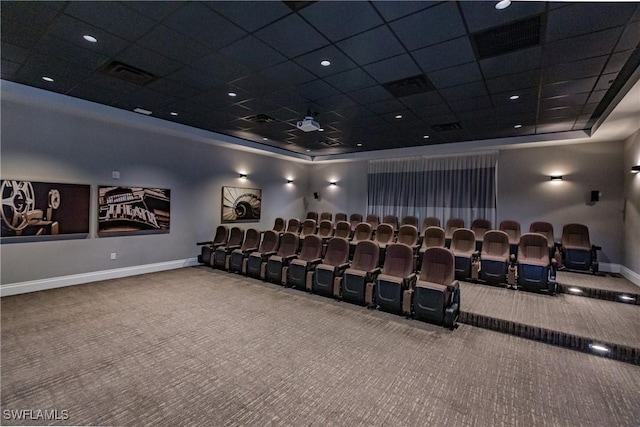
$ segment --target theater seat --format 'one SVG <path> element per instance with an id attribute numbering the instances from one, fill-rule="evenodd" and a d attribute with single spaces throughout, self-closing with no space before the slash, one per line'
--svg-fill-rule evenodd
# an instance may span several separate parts
<path id="1" fill-rule="evenodd" d="M 284 265 L 282 271 L 282 278 L 288 286 L 294 287 L 300 289 L 306 289 L 307 279 L 307 273 L 311 273 L 314 268 L 322 261 L 322 239 L 316 235 L 308 235 L 303 241 L 301 250 L 299 255 L 290 261 L 288 265 Z"/>
<path id="2" fill-rule="evenodd" d="M 238 227 L 231 228 L 229 238 L 227 244 L 222 246 L 218 246 L 215 250 L 212 257 L 212 267 L 217 268 L 226 269 L 227 265 L 227 258 L 233 250 L 241 248 L 244 238 L 244 230 Z"/>
<path id="3" fill-rule="evenodd" d="M 401 225 L 411 225 L 415 227 L 417 230 L 419 227 L 419 221 L 417 217 L 415 216 L 406 216 L 402 218 Z"/>
<path id="4" fill-rule="evenodd" d="M 510 253 L 518 257 L 518 247 L 521 235 L 521 228 L 519 222 L 511 220 L 506 220 L 501 222 L 498 229 L 507 233 L 509 237 L 510 249 Z"/>
<path id="5" fill-rule="evenodd" d="M 277 284 L 283 284 L 283 269 L 288 266 L 290 261 L 296 257 L 296 253 L 299 243 L 299 239 L 297 234 L 287 232 L 282 236 L 277 254 L 270 256 L 267 261 L 264 279 Z"/>
<path id="6" fill-rule="evenodd" d="M 582 224 L 568 224 L 563 227 L 562 239 L 563 261 L 564 267 L 572 270 L 587 271 L 592 270 L 592 259 L 595 251 L 592 247 L 590 240 L 588 227 Z M 593 269 L 595 271 L 598 269 Z"/>
<path id="7" fill-rule="evenodd" d="M 510 250 L 509 237 L 505 232 L 498 230 L 489 230 L 484 235 L 482 249 L 480 258 L 481 266 L 479 274 L 480 279 L 489 283 L 507 283 L 507 273 L 509 265 Z"/>
<path id="8" fill-rule="evenodd" d="M 549 249 L 549 255 L 551 259 L 554 258 L 555 250 L 555 243 L 554 230 L 553 225 L 547 222 L 538 221 L 531 224 L 529 230 L 530 233 L 536 233 L 541 234 L 547 238 Z"/>
<path id="9" fill-rule="evenodd" d="M 385 215 L 383 218 L 382 223 L 390 224 L 393 228 L 394 232 L 399 228 L 398 218 L 396 215 L 390 214 L 389 215 Z"/>
<path id="10" fill-rule="evenodd" d="M 451 218 L 446 222 L 445 229 L 445 246 L 450 248 L 452 236 L 454 231 L 459 228 L 464 228 L 464 220 L 457 218 Z"/>
<path id="11" fill-rule="evenodd" d="M 360 222 L 357 226 L 354 231 L 353 236 L 350 242 L 350 251 L 352 255 L 355 249 L 355 248 L 360 241 L 371 240 L 372 236 L 372 230 L 371 225 L 365 222 Z"/>
<path id="12" fill-rule="evenodd" d="M 319 225 L 317 233 L 318 237 L 320 237 L 324 241 L 328 241 L 333 235 L 334 231 L 332 222 L 329 220 L 322 220 Z"/>
<path id="13" fill-rule="evenodd" d="M 348 219 L 347 214 L 345 213 L 340 212 L 335 215 L 335 223 L 337 223 L 339 221 L 347 221 Z"/>
<path id="14" fill-rule="evenodd" d="M 320 215 L 318 222 L 319 221 L 327 220 L 331 221 L 333 216 L 332 213 L 328 212 L 322 212 Z"/>
<path id="15" fill-rule="evenodd" d="M 460 307 L 460 293 L 459 282 L 455 279 L 454 266 L 455 262 L 452 252 L 443 247 L 432 247 L 425 251 L 422 263 L 422 270 L 413 290 L 405 291 L 404 306 L 402 310 L 406 313 L 411 312 L 410 305 L 415 318 L 443 325 L 447 327 L 453 328 L 458 318 Z"/>
<path id="16" fill-rule="evenodd" d="M 262 241 L 257 251 L 251 252 L 248 257 L 244 260 L 242 270 L 243 273 L 248 276 L 264 279 L 265 275 L 266 262 L 269 257 L 276 254 L 279 247 L 280 238 L 280 234 L 272 230 L 268 230 L 264 234 Z"/>
<path id="17" fill-rule="evenodd" d="M 441 227 L 441 223 L 439 218 L 433 217 L 426 217 L 423 219 L 421 231 L 424 235 L 424 231 L 429 227 L 433 227 L 431 226 L 437 227 Z"/>
<path id="18" fill-rule="evenodd" d="M 555 270 L 550 262 L 547 238 L 537 233 L 526 233 L 521 236 L 518 251 L 518 287 L 528 290 L 546 290 L 551 294 L 555 294 Z M 549 278 L 551 271 L 551 281 Z"/>
<path id="19" fill-rule="evenodd" d="M 353 232 L 359 223 L 363 222 L 363 218 L 361 214 L 359 214 L 355 213 L 350 215 L 349 221 L 352 233 Z"/>
<path id="20" fill-rule="evenodd" d="M 378 266 L 379 260 L 379 248 L 377 244 L 369 240 L 367 241 L 360 241 L 356 246 L 351 265 L 344 273 L 341 285 L 341 294 L 343 300 L 354 303 L 364 305 L 373 305 L 373 285 L 380 271 Z"/>
<path id="21" fill-rule="evenodd" d="M 233 250 L 228 258 L 226 269 L 232 272 L 242 272 L 243 261 L 253 252 L 257 251 L 260 245 L 260 237 L 261 239 L 260 231 L 254 228 L 250 228 L 246 231 L 244 241 L 241 248 Z"/>
<path id="22" fill-rule="evenodd" d="M 276 217 L 272 230 L 278 233 L 284 233 L 286 227 L 286 223 L 284 219 L 280 217 L 278 217 L 277 219 Z"/>
<path id="23" fill-rule="evenodd" d="M 453 232 L 451 242 L 451 250 L 455 258 L 455 277 L 459 280 L 467 280 L 471 278 L 475 279 L 477 277 L 472 277 L 472 261 L 474 257 L 475 249 L 475 235 L 470 229 L 458 228 Z"/>
<path id="24" fill-rule="evenodd" d="M 419 238 L 418 229 L 412 225 L 406 224 L 401 226 L 397 233 L 395 241 L 398 243 L 402 243 L 407 245 L 411 247 L 413 251 L 414 257 L 414 270 L 417 263 L 417 257 L 419 246 L 418 242 Z"/>
<path id="25" fill-rule="evenodd" d="M 217 247 L 225 245 L 227 242 L 229 231 L 228 227 L 223 225 L 219 225 L 216 230 L 216 233 L 212 241 L 202 242 L 198 242 L 197 245 L 202 245 L 201 253 L 198 257 L 198 261 L 203 264 L 210 266 L 211 264 L 211 258 L 213 253 Z"/>
<path id="26" fill-rule="evenodd" d="M 474 231 L 475 236 L 476 240 L 476 250 L 481 251 L 483 242 L 484 234 L 488 231 L 492 229 L 491 221 L 484 219 L 475 219 L 471 225 L 471 230 Z"/>
<path id="27" fill-rule="evenodd" d="M 394 238 L 394 233 L 393 226 L 387 223 L 383 223 L 378 225 L 378 227 L 374 236 L 374 240 L 378 245 L 380 253 L 380 257 L 381 263 L 384 263 L 385 252 L 388 245 L 392 243 Z"/>
<path id="28" fill-rule="evenodd" d="M 285 232 L 289 232 L 291 233 L 298 234 L 300 230 L 301 223 L 299 219 L 295 218 L 290 218 L 288 221 L 287 226 Z"/>
<path id="29" fill-rule="evenodd" d="M 421 265 L 423 257 L 423 255 L 427 248 L 432 247 L 445 247 L 445 234 L 444 230 L 438 226 L 431 226 L 426 228 L 423 232 L 422 241 L 419 249 L 416 268 L 417 272 L 421 269 Z"/>
<path id="30" fill-rule="evenodd" d="M 336 224 L 334 235 L 336 237 L 341 237 L 347 239 L 350 237 L 351 231 L 351 227 L 348 221 L 341 221 Z"/>
<path id="31" fill-rule="evenodd" d="M 307 219 L 303 221 L 301 229 L 299 234 L 299 238 L 300 240 L 304 240 L 307 236 L 316 234 L 316 221 L 312 219 Z"/>
<path id="32" fill-rule="evenodd" d="M 370 224 L 374 233 L 376 232 L 377 228 L 380 223 L 379 216 L 376 214 L 368 214 L 365 221 L 366 222 Z"/>
<path id="33" fill-rule="evenodd" d="M 343 274 L 346 269 L 349 265 L 348 261 L 349 255 L 349 243 L 346 239 L 333 237 L 328 243 L 326 253 L 321 263 L 315 269 L 311 283 L 307 283 L 307 289 L 311 288 L 313 292 L 336 297 L 340 297 L 340 286 Z"/>
<path id="34" fill-rule="evenodd" d="M 314 211 L 308 211 L 305 219 L 312 219 L 316 221 L 317 222 L 319 218 L 318 213 Z"/>
<path id="35" fill-rule="evenodd" d="M 403 303 L 403 295 L 404 291 L 413 287 L 416 277 L 413 266 L 413 251 L 411 247 L 401 243 L 391 243 L 387 248 L 383 268 L 376 281 L 375 292 L 376 297 L 375 304 L 381 309 L 394 312 L 401 312 Z"/>

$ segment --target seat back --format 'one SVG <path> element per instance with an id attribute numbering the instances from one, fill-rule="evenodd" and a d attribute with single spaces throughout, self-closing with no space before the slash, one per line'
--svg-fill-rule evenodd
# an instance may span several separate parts
<path id="1" fill-rule="evenodd" d="M 538 221 L 534 222 L 530 225 L 529 232 L 532 233 L 536 233 L 541 234 L 547 238 L 547 243 L 550 248 L 554 246 L 555 242 L 554 232 L 553 225 L 547 222 Z"/>
<path id="2" fill-rule="evenodd" d="M 245 236 L 244 241 L 241 248 L 244 251 L 254 248 L 258 248 L 260 244 L 260 233 L 257 229 L 253 228 L 249 228 L 246 232 Z"/>
<path id="3" fill-rule="evenodd" d="M 280 217 L 276 218 L 274 223 L 273 230 L 279 233 L 284 232 L 286 225 L 286 223 L 284 219 Z"/>
<path id="4" fill-rule="evenodd" d="M 392 225 L 394 231 L 398 229 L 398 218 L 396 215 L 390 214 L 389 215 L 385 215 L 383 218 L 382 223 L 384 223 Z"/>
<path id="5" fill-rule="evenodd" d="M 412 248 L 402 243 L 393 243 L 387 246 L 384 263 L 381 274 L 401 278 L 407 277 L 411 275 L 414 267 L 413 252 Z"/>
<path id="6" fill-rule="evenodd" d="M 346 238 L 334 237 L 329 240 L 327 247 L 326 253 L 322 263 L 326 265 L 337 266 L 344 264 L 348 261 L 349 255 L 349 242 Z"/>
<path id="7" fill-rule="evenodd" d="M 474 233 L 477 241 L 483 241 L 484 234 L 488 231 L 492 229 L 492 225 L 490 221 L 485 219 L 475 219 L 471 225 L 471 229 Z"/>
<path id="8" fill-rule="evenodd" d="M 296 218 L 290 218 L 288 222 L 287 227 L 285 232 L 288 232 L 297 234 L 299 233 L 300 225 L 300 220 Z"/>
<path id="9" fill-rule="evenodd" d="M 376 230 L 375 239 L 374 239 L 378 244 L 385 245 L 390 244 L 393 240 L 394 234 L 394 230 L 392 225 L 387 223 L 379 224 Z"/>
<path id="10" fill-rule="evenodd" d="M 380 223 L 379 216 L 375 214 L 368 214 L 365 221 L 371 225 L 373 230 L 376 230 L 378 226 Z"/>
<path id="11" fill-rule="evenodd" d="M 320 214 L 319 221 L 327 220 L 331 221 L 333 216 L 332 213 L 328 212 L 323 212 Z"/>
<path id="12" fill-rule="evenodd" d="M 356 244 L 360 241 L 365 240 L 371 240 L 372 234 L 372 230 L 371 225 L 365 222 L 361 222 L 356 226 L 352 240 L 352 244 Z"/>
<path id="13" fill-rule="evenodd" d="M 521 228 L 519 222 L 512 220 L 506 220 L 501 222 L 499 226 L 499 230 L 506 232 L 509 236 L 510 244 L 518 244 L 520 240 L 521 232 Z"/>
<path id="14" fill-rule="evenodd" d="M 332 222 L 329 220 L 322 220 L 319 225 L 317 233 L 318 236 L 322 238 L 327 238 L 332 236 L 334 231 Z"/>
<path id="15" fill-rule="evenodd" d="M 227 243 L 226 246 L 241 246 L 243 242 L 244 238 L 244 230 L 239 227 L 232 227 L 230 231 L 229 238 Z"/>
<path id="16" fill-rule="evenodd" d="M 347 221 L 348 218 L 346 213 L 337 213 L 335 216 L 335 221 L 336 223 L 340 221 Z"/>
<path id="17" fill-rule="evenodd" d="M 475 235 L 473 231 L 469 229 L 463 228 L 458 228 L 453 232 L 451 242 L 451 251 L 456 255 L 471 255 L 475 250 Z"/>
<path id="18" fill-rule="evenodd" d="M 334 230 L 334 236 L 336 237 L 340 237 L 348 239 L 350 235 L 351 231 L 351 228 L 349 222 L 345 221 L 341 221 L 336 224 L 335 232 Z"/>
<path id="19" fill-rule="evenodd" d="M 506 232 L 498 230 L 490 230 L 484 233 L 481 257 L 495 257 L 504 258 L 506 261 L 509 257 L 510 248 L 509 241 L 509 237 Z"/>
<path id="20" fill-rule="evenodd" d="M 216 230 L 216 233 L 213 240 L 213 245 L 217 245 L 226 243 L 229 235 L 229 231 L 228 227 L 223 225 L 219 225 Z"/>
<path id="21" fill-rule="evenodd" d="M 542 235 L 537 233 L 526 233 L 521 236 L 518 251 L 519 256 L 518 261 L 519 264 L 548 265 L 550 262 L 547 238 Z"/>
<path id="22" fill-rule="evenodd" d="M 312 219 L 316 221 L 318 221 L 318 213 L 314 211 L 309 211 L 308 213 L 307 211 L 306 219 Z"/>
<path id="23" fill-rule="evenodd" d="M 322 244 L 322 239 L 316 235 L 312 234 L 313 235 L 307 235 L 303 241 L 301 250 L 298 259 L 304 261 L 310 261 L 321 258 L 323 245 Z"/>
<path id="24" fill-rule="evenodd" d="M 267 230 L 264 234 L 262 241 L 257 252 L 261 253 L 272 252 L 278 250 L 280 239 L 279 233 L 273 230 Z"/>
<path id="25" fill-rule="evenodd" d="M 455 273 L 455 265 L 453 253 L 444 247 L 431 247 L 426 250 L 423 256 L 422 266 L 419 278 L 419 280 L 443 285 L 449 285 L 454 281 Z"/>
<path id="26" fill-rule="evenodd" d="M 401 226 L 396 237 L 396 243 L 403 243 L 411 247 L 417 246 L 418 241 L 418 237 L 419 237 L 417 228 L 413 225 L 406 224 Z"/>
<path id="27" fill-rule="evenodd" d="M 437 227 L 441 227 L 441 223 L 439 218 L 433 217 L 426 217 L 423 219 L 422 226 L 422 232 L 424 233 L 425 230 L 429 227 L 433 226 Z"/>
<path id="28" fill-rule="evenodd" d="M 300 233 L 300 238 L 304 238 L 310 235 L 316 234 L 316 220 L 312 219 L 307 219 L 303 221 L 302 227 Z"/>
<path id="29" fill-rule="evenodd" d="M 460 228 L 464 228 L 464 220 L 463 220 L 459 218 L 451 218 L 446 222 L 445 231 L 445 238 L 447 239 L 451 239 L 453 234 L 456 229 Z"/>
<path id="30" fill-rule="evenodd" d="M 438 226 L 428 226 L 424 231 L 423 239 L 421 248 L 425 249 L 431 247 L 445 247 L 445 230 Z"/>
<path id="31" fill-rule="evenodd" d="M 351 230 L 355 230 L 355 229 L 359 223 L 363 222 L 363 218 L 361 214 L 354 213 L 353 215 L 352 213 L 349 219 Z"/>
<path id="32" fill-rule="evenodd" d="M 277 254 L 277 256 L 283 257 L 287 257 L 296 254 L 298 248 L 299 242 L 299 237 L 296 233 L 286 232 L 282 236 Z"/>
<path id="33" fill-rule="evenodd" d="M 419 221 L 417 217 L 415 216 L 406 216 L 402 218 L 401 225 L 411 225 L 418 229 L 419 225 Z"/>
<path id="34" fill-rule="evenodd" d="M 573 223 L 575 224 L 568 224 L 563 227 L 562 240 L 562 245 L 564 248 L 579 249 L 590 250 L 591 246 L 588 227 L 582 224 Z"/>
<path id="35" fill-rule="evenodd" d="M 352 262 L 351 269 L 363 271 L 371 271 L 378 267 L 380 251 L 378 245 L 374 242 L 370 240 L 364 240 L 359 242 L 356 246 Z"/>

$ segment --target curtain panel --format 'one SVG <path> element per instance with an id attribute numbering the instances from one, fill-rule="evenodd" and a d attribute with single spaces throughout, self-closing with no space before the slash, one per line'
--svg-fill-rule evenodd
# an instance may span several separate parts
<path id="1" fill-rule="evenodd" d="M 465 227 L 469 228 L 473 220 L 478 218 L 490 220 L 494 228 L 497 228 L 497 151 L 485 154 L 444 157 L 420 157 L 400 159 L 370 161 L 368 167 L 368 213 L 378 214 L 382 220 L 383 215 L 396 215 L 400 220 L 405 216 L 412 215 L 422 219 L 429 216 L 440 218 L 443 228 L 448 218 L 460 218 L 464 220 Z"/>

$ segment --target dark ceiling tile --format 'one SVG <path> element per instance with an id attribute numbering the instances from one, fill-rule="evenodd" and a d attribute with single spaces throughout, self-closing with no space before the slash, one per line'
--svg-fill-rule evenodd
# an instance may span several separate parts
<path id="1" fill-rule="evenodd" d="M 252 72 L 250 69 L 239 64 L 217 53 L 212 53 L 192 63 L 191 67 L 202 71 L 219 80 L 229 82 L 248 75 Z"/>
<path id="2" fill-rule="evenodd" d="M 17 64 L 24 62 L 27 58 L 29 54 L 29 50 L 25 48 L 8 43 L 2 42 L 0 51 L 2 54 L 2 59 L 7 60 L 13 62 Z"/>
<path id="3" fill-rule="evenodd" d="M 295 57 L 320 48 L 330 43 L 319 33 L 296 14 L 292 14 L 258 31 L 254 35 L 289 58 Z"/>
<path id="4" fill-rule="evenodd" d="M 360 68 L 357 68 L 330 76 L 327 77 L 323 80 L 325 81 L 343 92 L 347 92 L 371 86 L 376 85 L 376 81 L 372 78 Z"/>
<path id="5" fill-rule="evenodd" d="M 34 50 L 44 55 L 60 58 L 88 69 L 97 69 L 107 62 L 108 58 L 102 55 L 67 42 L 50 36 L 45 36 L 34 46 Z"/>
<path id="6" fill-rule="evenodd" d="M 52 25 L 49 30 L 49 34 L 66 41 L 105 55 L 113 56 L 129 46 L 129 42 L 106 31 L 90 25 L 78 20 L 62 14 Z M 87 34 L 97 38 L 98 43 L 90 43 L 84 40 L 82 36 Z M 6 28 L 2 28 L 3 34 Z"/>
<path id="7" fill-rule="evenodd" d="M 493 94 L 491 94 L 492 102 L 494 106 L 502 105 L 509 106 L 509 108 L 517 108 L 517 106 L 523 103 L 530 103 L 537 104 L 539 88 L 537 86 L 523 89 L 515 90 Z M 514 100 L 510 98 L 513 94 L 520 98 Z"/>
<path id="8" fill-rule="evenodd" d="M 539 69 L 541 67 L 542 53 L 542 48 L 538 46 L 533 47 L 490 58 L 480 60 L 480 66 L 483 72 L 484 76 L 488 79 L 529 70 Z"/>
<path id="9" fill-rule="evenodd" d="M 380 101 L 372 104 L 366 105 L 370 110 L 377 114 L 383 114 L 395 112 L 402 111 L 406 109 L 405 105 L 395 99 Z"/>
<path id="10" fill-rule="evenodd" d="M 165 1 L 134 1 L 128 0 L 121 3 L 130 8 L 158 22 L 159 22 L 171 14 L 181 5 L 181 2 Z"/>
<path id="11" fill-rule="evenodd" d="M 139 90 L 141 86 L 122 79 L 111 76 L 103 72 L 95 72 L 82 83 L 121 94 L 129 94 Z"/>
<path id="12" fill-rule="evenodd" d="M 390 93 L 381 86 L 373 86 L 361 89 L 348 93 L 349 96 L 361 104 L 367 104 L 390 99 L 394 97 Z"/>
<path id="13" fill-rule="evenodd" d="M 618 75 L 618 73 L 611 73 L 609 74 L 603 74 L 598 80 L 594 88 L 593 89 L 594 91 L 603 90 L 608 90 L 616 79 Z"/>
<path id="14" fill-rule="evenodd" d="M 634 50 L 628 50 L 611 55 L 603 72 L 606 73 L 619 72 L 624 66 L 629 59 L 629 57 L 633 54 Z"/>
<path id="15" fill-rule="evenodd" d="M 424 72 L 429 72 L 447 68 L 458 65 L 475 61 L 475 57 L 470 43 L 468 37 L 461 37 L 456 39 L 415 51 L 411 54 Z"/>
<path id="16" fill-rule="evenodd" d="M 636 7 L 635 3 L 597 2 L 591 2 L 587 3 L 575 3 L 570 6 L 549 11 L 547 18 L 546 33 L 546 41 L 550 42 L 561 39 L 578 36 L 580 35 L 626 24 L 629 17 Z M 588 27 L 580 24 L 586 21 L 591 23 Z"/>
<path id="17" fill-rule="evenodd" d="M 482 80 L 482 75 L 476 62 L 471 62 L 466 64 L 428 73 L 427 74 L 434 86 L 439 89 L 471 82 Z"/>
<path id="18" fill-rule="evenodd" d="M 541 110 L 550 110 L 554 108 L 562 107 L 575 106 L 581 106 L 586 103 L 590 93 L 582 93 L 580 94 L 576 94 L 543 99 L 540 104 Z"/>
<path id="19" fill-rule="evenodd" d="M 390 26 L 400 40 L 409 51 L 428 46 L 466 35 L 466 31 L 457 7 L 456 3 L 450 2 L 446 2 L 396 21 L 390 24 Z"/>
<path id="20" fill-rule="evenodd" d="M 264 69 L 286 60 L 285 57 L 258 39 L 252 36 L 248 36 L 220 50 L 220 53 L 251 69 L 258 70 Z"/>
<path id="21" fill-rule="evenodd" d="M 22 83 L 33 86 L 60 93 L 64 93 L 73 87 L 80 81 L 85 79 L 91 74 L 92 70 L 86 69 L 62 60 L 35 53 L 32 53 L 16 74 L 17 79 Z M 55 82 L 46 82 L 42 80 L 42 76 L 47 76 L 53 78 Z"/>
<path id="22" fill-rule="evenodd" d="M 534 69 L 519 73 L 507 75 L 489 79 L 486 82 L 490 94 L 494 94 L 509 91 L 520 91 L 524 89 L 535 87 L 536 89 L 539 84 L 540 74 L 540 70 Z"/>
<path id="23" fill-rule="evenodd" d="M 380 83 L 384 83 L 401 79 L 421 74 L 421 71 L 414 61 L 412 57 L 407 54 L 397 56 L 362 67 Z"/>
<path id="24" fill-rule="evenodd" d="M 439 91 L 442 97 L 448 102 L 460 100 L 466 98 L 471 98 L 475 97 L 488 96 L 484 83 L 485 82 L 474 82 L 444 89 Z"/>
<path id="25" fill-rule="evenodd" d="M 569 131 L 573 129 L 574 120 L 570 120 L 568 121 L 562 121 L 555 123 L 541 124 L 536 127 L 536 134 L 540 134 L 560 132 Z"/>
<path id="26" fill-rule="evenodd" d="M 271 23 L 292 12 L 283 2 L 277 1 L 212 1 L 206 2 L 207 6 L 215 10 L 227 18 L 247 31 L 252 32 Z"/>
<path id="27" fill-rule="evenodd" d="M 463 16 L 469 29 L 469 32 L 474 33 L 505 24 L 521 20 L 525 18 L 540 14 L 545 11 L 545 2 L 512 2 L 510 7 L 500 10 L 495 10 L 495 2 L 489 1 L 463 1 L 458 3 L 462 10 Z"/>
<path id="28" fill-rule="evenodd" d="M 302 104 L 308 102 L 306 98 L 302 97 L 299 93 L 291 88 L 287 88 L 268 94 L 263 98 L 283 107 L 290 107 L 296 105 Z"/>
<path id="29" fill-rule="evenodd" d="M 112 105 L 124 94 L 115 91 L 85 83 L 80 83 L 67 92 L 67 95 L 78 98 L 106 105 Z"/>
<path id="30" fill-rule="evenodd" d="M 167 79 L 161 78 L 163 79 L 158 79 L 146 85 L 145 87 L 152 90 L 171 96 L 175 98 L 189 98 L 197 94 L 199 92 L 197 90 L 183 84 L 179 82 Z"/>
<path id="31" fill-rule="evenodd" d="M 372 4 L 384 18 L 388 23 L 402 17 L 440 3 L 437 1 L 374 1 Z"/>
<path id="32" fill-rule="evenodd" d="M 3 32 L 12 27 L 11 23 L 20 23 L 25 26 L 37 29 L 43 32 L 47 29 L 58 13 L 57 10 L 46 2 L 7 1 L 2 1 L 2 11 L 0 21 Z"/>
<path id="33" fill-rule="evenodd" d="M 342 50 L 354 61 L 360 65 L 364 65 L 404 53 L 406 51 L 391 32 L 385 25 L 350 38 L 338 43 L 338 47 Z"/>
<path id="34" fill-rule="evenodd" d="M 255 96 L 259 97 L 275 91 L 279 89 L 280 85 L 277 84 L 269 78 L 260 74 L 254 74 L 235 80 L 231 84 L 232 87 L 239 88 Z"/>
<path id="35" fill-rule="evenodd" d="M 542 83 L 546 84 L 565 81 L 580 78 L 598 76 L 601 72 L 607 59 L 606 55 L 578 61 L 564 63 L 558 64 L 545 68 L 543 75 L 543 79 Z"/>
<path id="36" fill-rule="evenodd" d="M 182 64 L 166 57 L 153 51 L 137 45 L 132 45 L 114 58 L 119 61 L 158 76 L 164 76 L 183 68 Z"/>
<path id="37" fill-rule="evenodd" d="M 418 117 L 424 119 L 435 116 L 452 115 L 453 113 L 451 109 L 448 105 L 444 103 L 439 103 L 441 104 L 436 104 L 418 108 L 414 109 L 413 110 Z"/>
<path id="38" fill-rule="evenodd" d="M 546 98 L 558 96 L 575 94 L 587 92 L 591 92 L 598 78 L 594 77 L 568 81 L 542 86 L 541 98 Z"/>
<path id="39" fill-rule="evenodd" d="M 542 110 L 538 116 L 540 121 L 544 122 L 549 120 L 562 119 L 570 120 L 575 121 L 576 118 L 580 113 L 582 109 L 582 106 L 569 106 L 565 107 L 558 107 L 551 109 L 546 110 Z"/>
<path id="40" fill-rule="evenodd" d="M 437 104 L 444 103 L 444 101 L 437 91 L 433 90 L 428 92 L 421 93 L 400 98 L 398 98 L 403 104 L 412 109 Z"/>
<path id="41" fill-rule="evenodd" d="M 208 7 L 205 2 L 184 2 L 180 8 L 172 13 L 168 18 L 163 21 L 163 24 L 175 30 L 212 49 L 217 49 L 230 44 L 244 36 L 247 33 L 239 27 L 222 17 Z"/>
<path id="42" fill-rule="evenodd" d="M 81 1 L 77 2 L 70 2 L 64 12 L 91 25 L 109 32 L 130 41 L 135 41 L 151 30 L 156 23 L 155 21 L 121 4 L 113 2 L 104 2 L 98 1 L 84 2 Z"/>
<path id="43" fill-rule="evenodd" d="M 615 48 L 615 52 L 618 52 L 636 48 L 640 45 L 640 20 L 635 22 L 631 23 L 626 27 Z"/>
<path id="44" fill-rule="evenodd" d="M 20 64 L 3 59 L 2 58 L 0 68 L 0 77 L 3 79 L 14 79 L 15 75 L 20 67 Z"/>
<path id="45" fill-rule="evenodd" d="M 334 88 L 324 81 L 319 79 L 313 81 L 302 84 L 297 86 L 297 90 L 299 94 L 310 100 L 322 99 L 339 93 L 339 91 Z"/>
<path id="46" fill-rule="evenodd" d="M 146 47 L 184 64 L 189 64 L 205 56 L 210 53 L 209 49 L 172 29 L 164 26 L 157 26 L 143 37 L 139 39 L 137 43 L 142 46 Z"/>
<path id="47" fill-rule="evenodd" d="M 319 106 L 324 108 L 324 111 L 331 110 L 340 110 L 342 109 L 356 106 L 357 104 L 354 100 L 347 96 L 343 94 L 336 95 L 330 96 L 329 97 L 317 100 L 316 102 Z"/>
<path id="48" fill-rule="evenodd" d="M 185 67 L 167 76 L 169 79 L 176 80 L 196 89 L 203 90 L 207 90 L 216 86 L 224 85 L 222 84 L 224 83 L 212 77 L 208 74 L 200 70 L 189 67 Z M 225 88 L 228 85 L 224 84 Z"/>
<path id="49" fill-rule="evenodd" d="M 300 11 L 299 13 L 329 39 L 334 42 L 338 41 L 353 35 L 383 24 L 382 20 L 368 2 L 316 2 Z"/>
<path id="50" fill-rule="evenodd" d="M 502 123 L 522 123 L 535 122 L 538 109 L 537 102 L 533 101 L 531 102 L 520 102 L 509 105 L 510 104 L 505 104 L 497 105 L 494 109 L 496 116 Z"/>
<path id="51" fill-rule="evenodd" d="M 202 112 L 203 108 L 201 104 L 189 99 L 190 100 L 180 100 L 166 106 L 173 111 L 178 111 L 182 116 L 183 114 L 196 115 Z"/>
<path id="52" fill-rule="evenodd" d="M 475 110 L 479 110 L 489 108 L 493 106 L 491 100 L 489 96 L 482 96 L 480 97 L 470 98 L 466 98 L 456 101 L 452 101 L 448 103 L 452 111 L 457 114 L 458 113 Z"/>
<path id="53" fill-rule="evenodd" d="M 344 117 L 347 120 L 357 120 L 358 118 L 375 116 L 375 113 L 363 106 L 352 106 L 354 107 L 343 108 L 339 110 L 340 115 Z M 347 126 L 345 122 L 342 122 L 341 126 L 345 127 Z"/>
<path id="54" fill-rule="evenodd" d="M 333 45 L 331 45 L 318 50 L 296 58 L 295 61 L 319 77 L 323 77 L 351 69 L 355 68 L 357 65 L 350 59 Z M 332 64 L 326 67 L 319 64 L 324 60 L 329 60 Z"/>
<path id="55" fill-rule="evenodd" d="M 611 29 L 585 35 L 557 41 L 547 44 L 545 48 L 543 61 L 545 66 L 564 62 L 568 62 L 603 55 L 609 53 L 614 46 L 624 27 L 617 27 Z"/>
<path id="56" fill-rule="evenodd" d="M 262 74 L 281 84 L 295 85 L 316 79 L 316 76 L 311 73 L 304 68 L 292 61 L 286 61 L 262 71 Z"/>
<path id="57" fill-rule="evenodd" d="M 603 98 L 607 92 L 607 90 L 602 90 L 596 91 L 594 90 L 591 94 L 586 102 L 589 103 L 599 103 Z"/>

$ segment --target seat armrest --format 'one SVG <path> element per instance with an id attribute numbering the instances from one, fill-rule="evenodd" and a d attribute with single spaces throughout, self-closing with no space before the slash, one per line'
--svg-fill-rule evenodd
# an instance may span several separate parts
<path id="1" fill-rule="evenodd" d="M 231 250 L 240 249 L 241 247 L 241 245 L 233 245 L 231 246 L 226 246 L 226 250 Z"/>
<path id="2" fill-rule="evenodd" d="M 287 263 L 294 259 L 295 259 L 299 256 L 296 254 L 292 255 L 291 255 L 284 257 L 282 257 L 283 262 L 285 262 Z"/>
<path id="3" fill-rule="evenodd" d="M 459 289 L 459 282 L 458 280 L 454 280 L 451 284 L 447 285 L 447 289 L 449 292 L 453 292 Z"/>
<path id="4" fill-rule="evenodd" d="M 341 264 L 335 267 L 336 270 L 344 270 L 348 268 L 350 264 L 347 262 L 342 264 Z"/>
<path id="5" fill-rule="evenodd" d="M 317 265 L 321 263 L 322 262 L 322 258 L 317 258 L 308 262 L 309 265 Z"/>
<path id="6" fill-rule="evenodd" d="M 248 248 L 243 250 L 242 252 L 245 254 L 249 254 L 258 250 L 258 247 L 253 247 L 255 248 Z"/>
<path id="7" fill-rule="evenodd" d="M 197 242 L 196 245 L 200 246 L 204 245 L 213 244 L 213 241 L 200 241 L 202 242 Z"/>

